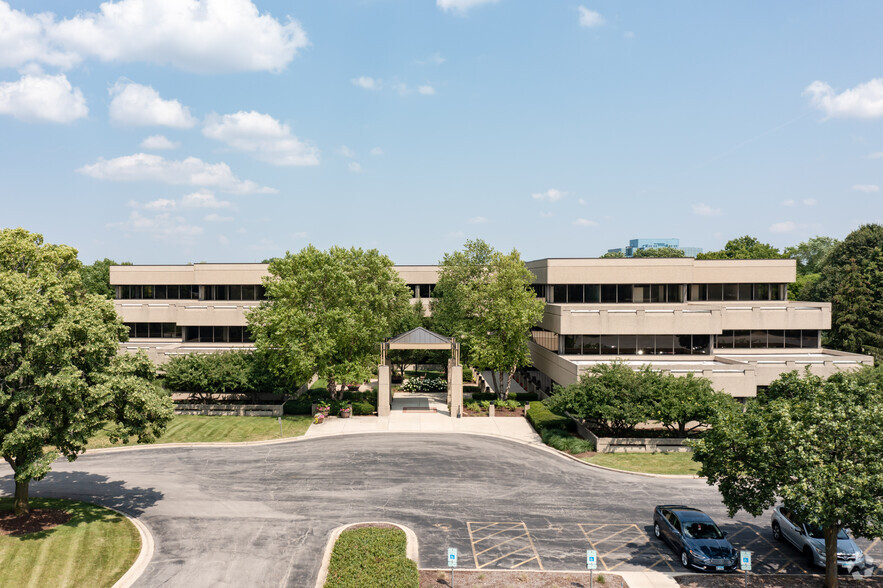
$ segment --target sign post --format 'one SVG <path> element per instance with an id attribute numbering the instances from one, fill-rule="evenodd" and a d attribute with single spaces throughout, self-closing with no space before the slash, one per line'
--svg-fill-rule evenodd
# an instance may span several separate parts
<path id="1" fill-rule="evenodd" d="M 751 570 L 752 565 L 751 562 L 751 551 L 745 550 L 740 550 L 740 565 L 741 569 L 745 574 L 745 587 L 747 588 L 748 582 L 748 575 Z"/>
<path id="2" fill-rule="evenodd" d="M 454 570 L 457 566 L 457 548 L 448 548 L 448 555 L 447 559 L 448 565 L 451 569 L 451 588 L 453 588 L 454 582 L 453 578 L 454 576 Z"/>
<path id="3" fill-rule="evenodd" d="M 282 416 L 278 417 L 278 422 L 280 429 L 280 439 L 283 435 L 282 430 Z"/>
<path id="4" fill-rule="evenodd" d="M 586 554 L 587 560 L 587 568 L 590 572 L 590 588 L 593 588 L 593 572 L 597 567 L 597 555 L 596 550 L 587 550 Z"/>

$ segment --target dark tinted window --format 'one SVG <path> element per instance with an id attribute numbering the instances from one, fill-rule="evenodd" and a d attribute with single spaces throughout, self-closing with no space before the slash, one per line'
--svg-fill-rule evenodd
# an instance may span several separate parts
<path id="1" fill-rule="evenodd" d="M 603 284 L 600 286 L 601 294 L 601 303 L 617 303 L 617 289 L 616 285 L 608 284 Z"/>
<path id="2" fill-rule="evenodd" d="M 568 293 L 567 294 L 569 303 L 581 303 L 584 301 L 583 294 L 583 284 L 572 284 L 567 286 Z"/>
<path id="3" fill-rule="evenodd" d="M 566 285 L 557 284 L 553 286 L 553 301 L 556 303 L 567 303 L 567 289 Z"/>
<path id="4" fill-rule="evenodd" d="M 601 290 L 600 285 L 594 284 L 585 285 L 585 302 L 590 303 L 596 303 L 600 302 Z"/>
<path id="5" fill-rule="evenodd" d="M 629 303 L 633 301 L 632 292 L 632 284 L 622 284 L 617 286 L 617 302 L 622 303 Z"/>

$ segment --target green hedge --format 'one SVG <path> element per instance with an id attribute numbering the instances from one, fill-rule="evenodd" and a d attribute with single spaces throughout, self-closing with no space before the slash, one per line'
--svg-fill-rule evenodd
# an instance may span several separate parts
<path id="1" fill-rule="evenodd" d="M 545 430 L 552 429 L 567 430 L 571 423 L 570 419 L 565 416 L 554 414 L 541 402 L 532 402 L 527 413 L 527 418 L 537 431 L 541 433 Z"/>
<path id="2" fill-rule="evenodd" d="M 352 402 L 352 412 L 353 416 L 368 416 L 372 414 L 377 410 L 374 404 L 367 402 L 360 401 L 358 402 Z"/>
<path id="3" fill-rule="evenodd" d="M 321 401 L 328 404 L 332 404 L 330 393 L 325 388 L 319 389 L 311 389 L 300 396 L 285 403 L 283 407 L 284 414 L 311 414 L 311 405 Z M 337 404 L 347 404 L 351 402 L 353 405 L 353 415 L 362 414 L 356 412 L 355 403 L 366 403 L 371 405 L 371 410 L 363 414 L 371 414 L 371 412 L 376 411 L 376 405 L 377 393 L 372 391 L 368 392 L 354 392 L 346 391 L 342 394 L 345 402 Z M 335 413 L 341 406 L 335 405 L 331 407 Z"/>
<path id="4" fill-rule="evenodd" d="M 387 588 L 391 587 L 418 588 L 419 582 L 419 575 L 416 563 L 407 558 L 407 540 L 404 532 L 399 529 L 365 527 L 344 531 L 337 540 L 332 552 L 325 588 Z"/>
<path id="5" fill-rule="evenodd" d="M 595 444 L 591 441 L 580 438 L 558 429 L 546 429 L 541 432 L 541 436 L 544 443 L 554 448 L 574 455 L 591 451 L 595 451 Z"/>

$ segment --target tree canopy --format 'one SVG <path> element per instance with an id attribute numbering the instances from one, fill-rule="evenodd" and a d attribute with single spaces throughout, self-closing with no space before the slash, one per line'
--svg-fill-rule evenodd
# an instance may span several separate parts
<path id="1" fill-rule="evenodd" d="M 625 254 L 621 251 L 608 251 L 600 256 L 600 258 L 625 258 Z"/>
<path id="2" fill-rule="evenodd" d="M 723 409 L 713 418 L 712 427 L 700 440 L 694 442 L 694 458 L 702 464 L 699 474 L 718 487 L 731 516 L 741 509 L 757 517 L 781 499 L 788 508 L 800 511 L 806 522 L 822 526 L 825 535 L 827 571 L 825 585 L 830 588 L 837 586 L 836 534 L 846 526 L 856 535 L 871 538 L 883 534 L 883 425 L 883 396 L 875 378 L 842 373 L 823 380 L 807 370 L 803 375 L 793 372 L 783 375 L 755 400 L 749 401 L 744 413 L 740 408 Z"/>
<path id="3" fill-rule="evenodd" d="M 635 258 L 681 258 L 685 257 L 683 250 L 673 247 L 656 247 L 654 248 L 644 248 L 635 250 L 633 256 Z"/>
<path id="4" fill-rule="evenodd" d="M 718 251 L 712 251 L 698 254 L 696 259 L 778 259 L 783 257 L 782 252 L 777 248 L 769 244 L 760 242 L 757 238 L 746 235 L 738 238 L 732 239 L 728 241 L 723 249 Z"/>
<path id="5" fill-rule="evenodd" d="M 89 293 L 101 295 L 106 298 L 113 299 L 115 294 L 113 287 L 110 285 L 109 274 L 109 268 L 113 265 L 132 265 L 131 262 L 126 262 L 118 263 L 108 258 L 101 260 L 97 260 L 91 265 L 81 265 L 80 272 L 84 289 Z"/>
<path id="6" fill-rule="evenodd" d="M 315 374 L 327 380 L 332 394 L 338 399 L 337 383 L 367 380 L 379 361 L 379 342 L 392 335 L 410 311 L 410 290 L 397 274 L 391 260 L 376 250 L 348 249 L 333 247 L 326 251 L 309 246 L 295 254 L 286 253 L 285 257 L 272 259 L 269 265 L 269 276 L 263 279 L 268 299 L 248 315 L 249 326 L 259 351 L 265 354 L 274 372 L 295 382 L 305 383 Z"/>
<path id="7" fill-rule="evenodd" d="M 440 267 L 432 305 L 432 323 L 435 330 L 458 339 L 462 343 L 461 351 L 466 362 L 480 370 L 491 370 L 495 390 L 501 399 L 506 399 L 515 369 L 531 364 L 528 343 L 531 329 L 542 319 L 545 303 L 537 297 L 532 287 L 533 274 L 528 270 L 517 251 L 506 254 L 497 251 L 482 240 L 468 241 L 463 250 L 445 255 Z"/>
<path id="8" fill-rule="evenodd" d="M 110 301 L 100 295 L 85 293 L 74 248 L 44 243 L 42 236 L 22 229 L 0 230 L 0 453 L 13 469 L 16 486 L 15 509 L 18 514 L 27 513 L 29 481 L 43 479 L 60 453 L 71 461 L 86 448 L 88 438 L 110 421 L 112 440 L 127 441 L 130 435 L 147 442 L 159 435 L 172 415 L 171 401 L 152 381 L 152 364 L 144 357 L 118 356 L 119 342 L 127 339 L 127 331 Z"/>

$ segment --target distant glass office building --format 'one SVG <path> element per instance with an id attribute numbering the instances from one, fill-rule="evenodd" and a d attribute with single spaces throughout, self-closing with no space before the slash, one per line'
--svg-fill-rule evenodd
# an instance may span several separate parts
<path id="1" fill-rule="evenodd" d="M 678 249 L 682 251 L 686 257 L 696 257 L 697 254 L 702 253 L 702 248 L 694 247 L 683 247 L 679 245 L 679 239 L 673 238 L 671 239 L 633 239 L 629 241 L 629 245 L 624 248 L 609 249 L 608 252 L 618 252 L 622 253 L 627 257 L 633 257 L 637 250 L 660 248 L 668 247 Z"/>

